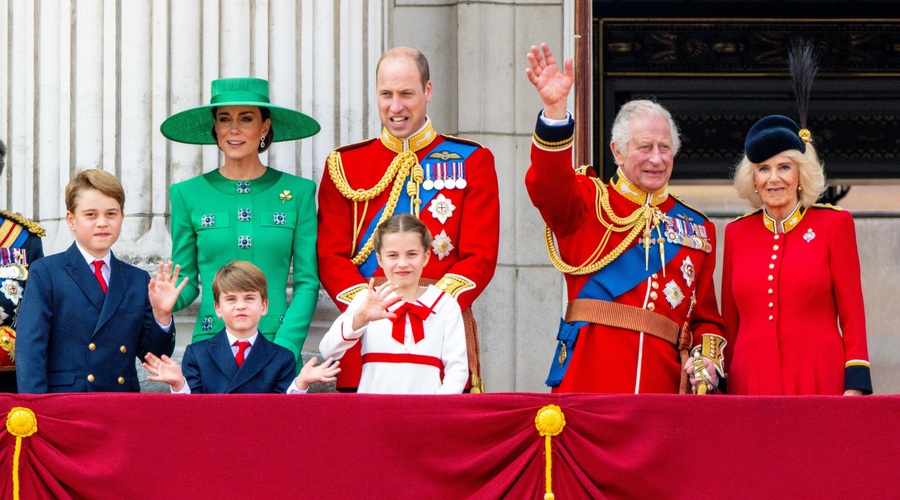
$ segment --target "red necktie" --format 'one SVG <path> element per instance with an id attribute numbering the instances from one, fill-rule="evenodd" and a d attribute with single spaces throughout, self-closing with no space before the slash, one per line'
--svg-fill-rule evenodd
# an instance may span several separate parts
<path id="1" fill-rule="evenodd" d="M 394 311 L 397 318 L 393 319 L 392 336 L 399 343 L 404 344 L 406 317 L 409 316 L 413 337 L 414 343 L 418 342 L 424 338 L 424 330 L 423 321 L 432 313 L 431 309 L 415 303 L 405 302 Z"/>
<path id="2" fill-rule="evenodd" d="M 95 270 L 94 274 L 98 281 L 103 292 L 106 293 L 108 289 L 106 281 L 103 276 L 102 271 L 102 267 L 104 263 L 102 260 L 94 260 L 93 265 Z"/>
<path id="3" fill-rule="evenodd" d="M 239 368 L 241 367 L 245 360 L 245 350 L 251 346 L 250 342 L 245 340 L 238 340 L 233 345 L 238 347 L 238 351 L 235 357 L 235 360 Z"/>

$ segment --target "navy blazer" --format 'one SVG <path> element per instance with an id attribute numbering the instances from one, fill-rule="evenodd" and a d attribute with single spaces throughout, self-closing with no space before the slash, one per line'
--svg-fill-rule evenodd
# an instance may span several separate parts
<path id="1" fill-rule="evenodd" d="M 260 333 L 242 365 L 239 369 L 224 329 L 210 338 L 187 346 L 183 357 L 182 366 L 183 373 L 192 393 L 213 393 L 217 394 L 236 393 L 285 393 L 296 376 L 296 359 L 291 351 L 268 340 Z"/>
<path id="2" fill-rule="evenodd" d="M 172 355 L 175 345 L 175 326 L 173 321 L 170 332 L 163 331 L 154 318 L 147 288 L 151 276 L 147 272 L 111 256 L 111 273 L 108 293 L 104 294 L 90 266 L 74 243 L 65 252 L 42 258 L 30 266 L 28 282 L 20 309 L 16 343 L 17 378 L 20 393 L 75 392 L 140 392 L 135 362 L 135 356 L 141 361 L 147 353 Z"/>

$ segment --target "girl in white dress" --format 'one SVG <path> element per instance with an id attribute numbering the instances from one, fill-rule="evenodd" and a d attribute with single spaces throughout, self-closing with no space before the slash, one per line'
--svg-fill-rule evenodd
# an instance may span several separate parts
<path id="1" fill-rule="evenodd" d="M 377 259 L 387 281 L 377 288 L 372 279 L 367 288 L 356 295 L 347 309 L 335 322 L 319 344 L 323 356 L 338 359 L 352 346 L 360 341 L 363 365 L 359 392 L 390 394 L 461 394 L 468 378 L 467 353 L 463 321 L 460 309 L 454 298 L 433 286 L 420 286 L 419 278 L 430 257 L 431 234 L 423 223 L 410 213 L 395 214 L 377 227 L 373 240 Z"/>

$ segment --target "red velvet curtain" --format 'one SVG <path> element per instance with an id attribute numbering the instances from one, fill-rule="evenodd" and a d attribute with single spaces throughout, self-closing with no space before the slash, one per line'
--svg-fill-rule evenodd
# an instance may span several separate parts
<path id="1" fill-rule="evenodd" d="M 19 474 L 21 498 L 435 498 L 544 498 L 544 440 L 535 428 L 535 414 L 548 403 L 560 406 L 567 425 L 552 441 L 552 487 L 557 498 L 734 498 L 893 497 L 900 488 L 900 441 L 897 437 L 900 396 L 842 397 L 770 397 L 631 395 L 557 395 L 524 393 L 446 396 L 385 396 L 340 394 L 262 395 L 81 394 L 37 396 L 0 396 L 0 411 L 5 417 L 13 407 L 27 407 L 36 414 L 38 431 L 22 440 Z M 16 438 L 4 426 L 0 432 L 0 486 L 3 498 L 13 497 L 12 469 Z"/>

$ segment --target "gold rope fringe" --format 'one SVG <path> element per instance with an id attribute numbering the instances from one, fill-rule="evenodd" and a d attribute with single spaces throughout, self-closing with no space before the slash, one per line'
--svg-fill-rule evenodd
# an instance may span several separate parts
<path id="1" fill-rule="evenodd" d="M 554 500 L 555 496 L 552 491 L 552 461 L 551 438 L 561 433 L 566 424 L 564 415 L 560 408 L 556 405 L 551 404 L 544 407 L 539 410 L 535 418 L 535 425 L 540 435 L 545 438 L 545 474 L 546 492 L 544 496 L 544 500 Z"/>
<path id="2" fill-rule="evenodd" d="M 21 407 L 13 407 L 8 414 L 6 424 L 8 432 L 16 437 L 16 441 L 13 462 L 12 474 L 13 488 L 13 500 L 19 500 L 19 465 L 22 441 L 23 437 L 29 437 L 37 432 L 37 420 L 33 411 L 27 408 Z"/>

